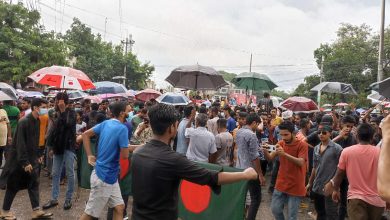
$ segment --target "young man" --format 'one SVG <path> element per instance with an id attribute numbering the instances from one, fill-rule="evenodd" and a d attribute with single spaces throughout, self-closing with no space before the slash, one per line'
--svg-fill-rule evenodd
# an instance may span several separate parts
<path id="1" fill-rule="evenodd" d="M 56 117 L 53 129 L 51 133 L 52 137 L 49 138 L 51 142 L 52 149 L 50 149 L 51 154 L 53 154 L 52 181 L 52 191 L 51 200 L 41 207 L 44 209 L 48 209 L 58 205 L 58 199 L 60 191 L 60 182 L 62 169 L 65 165 L 67 180 L 67 188 L 65 201 L 63 207 L 65 211 L 72 207 L 72 198 L 74 190 L 74 172 L 75 152 L 76 130 L 76 112 L 68 107 L 69 99 L 67 94 L 61 92 L 56 95 Z"/>
<path id="2" fill-rule="evenodd" d="M 3 153 L 8 143 L 9 146 L 12 142 L 11 129 L 10 122 L 7 115 L 6 111 L 4 109 L 0 109 L 0 168 L 2 165 L 3 157 Z"/>
<path id="3" fill-rule="evenodd" d="M 153 219 L 176 220 L 178 217 L 178 188 L 181 180 L 184 179 L 199 184 L 208 185 L 216 192 L 220 191 L 220 185 L 231 183 L 241 180 L 257 179 L 257 173 L 251 168 L 241 172 L 231 173 L 211 171 L 200 167 L 195 163 L 187 159 L 171 149 L 170 144 L 176 135 L 178 122 L 175 114 L 175 110 L 173 106 L 162 104 L 158 104 L 150 108 L 149 113 L 150 123 L 154 134 L 153 139 L 135 151 L 132 158 L 132 180 L 133 206 L 132 215 L 133 219 Z"/>
<path id="4" fill-rule="evenodd" d="M 340 185 L 345 175 L 347 175 L 349 183 L 348 196 L 348 219 L 361 219 L 380 220 L 386 205 L 379 195 L 377 188 L 377 177 L 380 148 L 370 145 L 375 132 L 371 125 L 364 123 L 357 127 L 357 136 L 359 144 L 344 149 L 340 157 L 337 171 L 333 178 L 326 185 L 324 190 L 325 196 L 332 195 L 333 200 L 336 202 L 340 202 Z"/>
<path id="5" fill-rule="evenodd" d="M 184 109 L 184 117 L 180 122 L 178 127 L 177 142 L 176 152 L 177 152 L 185 156 L 187 152 L 188 148 L 188 141 L 186 137 L 185 136 L 185 132 L 188 125 L 188 123 L 190 128 L 192 125 L 191 117 L 195 117 L 196 111 L 194 107 L 194 106 L 189 105 L 191 106 L 186 106 Z"/>
<path id="6" fill-rule="evenodd" d="M 189 146 L 187 151 L 186 156 L 189 160 L 204 162 L 215 163 L 217 149 L 215 143 L 215 136 L 205 128 L 208 119 L 207 115 L 203 113 L 199 113 L 195 119 L 195 124 L 196 128 L 186 128 L 185 137 L 189 139 Z"/>
<path id="7" fill-rule="evenodd" d="M 209 111 L 210 118 L 207 122 L 207 126 L 208 130 L 209 131 L 214 134 L 214 136 L 218 134 L 218 127 L 217 122 L 219 118 L 218 116 L 219 112 L 218 108 L 216 107 L 212 107 Z"/>
<path id="8" fill-rule="evenodd" d="M 262 98 L 259 100 L 258 107 L 261 110 L 259 111 L 264 111 L 268 113 L 270 112 L 273 107 L 273 103 L 270 97 L 270 94 L 266 92 L 263 94 L 264 98 Z"/>
<path id="9" fill-rule="evenodd" d="M 22 118 L 26 116 L 30 113 L 31 113 L 31 100 L 32 99 L 24 97 L 26 98 L 23 98 L 22 102 L 21 103 L 21 107 L 20 118 Z"/>
<path id="10" fill-rule="evenodd" d="M 251 200 L 251 203 L 249 207 L 247 219 L 250 220 L 254 220 L 260 205 L 261 199 L 261 185 L 265 185 L 265 179 L 261 170 L 259 150 L 260 146 L 255 132 L 257 128 L 261 121 L 259 115 L 252 113 L 247 116 L 246 121 L 246 125 L 237 132 L 236 142 L 238 150 L 237 153 L 237 159 L 236 168 L 245 169 L 252 167 L 255 169 L 258 174 L 258 179 L 249 182 L 248 187 L 249 192 Z"/>
<path id="11" fill-rule="evenodd" d="M 127 128 L 123 123 L 128 116 L 128 110 L 126 102 L 116 102 L 110 105 L 110 110 L 114 118 L 107 120 L 84 132 L 82 136 L 84 148 L 88 157 L 88 163 L 95 167 L 91 175 L 91 189 L 88 202 L 85 210 L 80 219 L 85 220 L 95 218 L 99 218 L 102 211 L 107 204 L 109 208 L 114 208 L 113 220 L 118 220 L 123 219 L 124 203 L 121 194 L 118 182 L 119 170 L 119 160 L 120 156 L 125 159 L 129 157 L 129 151 L 128 147 L 129 141 Z M 98 152 L 97 158 L 92 155 L 90 145 L 90 138 L 95 135 L 99 135 Z"/>
<path id="12" fill-rule="evenodd" d="M 388 115 L 383 121 L 381 125 L 382 130 L 383 134 L 383 141 L 380 154 L 378 166 L 378 174 L 377 183 L 379 194 L 383 200 L 387 201 L 385 202 L 390 202 L 390 173 L 389 171 L 390 163 L 390 118 Z"/>
<path id="13" fill-rule="evenodd" d="M 223 110 L 224 110 L 224 114 L 226 119 L 227 119 L 227 128 L 228 132 L 233 132 L 233 131 L 236 127 L 236 123 L 235 119 L 231 116 L 232 112 L 231 108 L 229 106 L 225 106 Z"/>
<path id="14" fill-rule="evenodd" d="M 223 166 L 229 166 L 231 163 L 229 154 L 230 156 L 232 153 L 233 148 L 232 147 L 233 143 L 233 139 L 232 135 L 228 132 L 227 133 L 226 124 L 227 123 L 226 119 L 218 119 L 217 123 L 218 127 L 218 133 L 215 137 L 215 141 L 217 150 L 217 156 L 216 163 Z"/>
<path id="15" fill-rule="evenodd" d="M 333 137 L 333 141 L 340 145 L 343 149 L 357 144 L 357 141 L 354 134 L 352 134 L 352 130 L 354 129 L 355 123 L 355 118 L 352 116 L 348 115 L 343 117 L 341 123 L 342 129 L 339 133 L 334 139 Z M 338 211 L 339 216 L 339 220 L 344 220 L 347 215 L 347 199 L 348 185 L 348 180 L 346 176 L 345 176 L 342 181 L 340 187 L 340 194 L 339 213 Z"/>
<path id="16" fill-rule="evenodd" d="M 236 139 L 238 130 L 242 128 L 242 127 L 246 125 L 246 118 L 248 114 L 245 112 L 240 112 L 238 115 L 238 127 L 235 128 L 232 133 L 233 139 L 233 151 L 231 156 L 230 154 L 231 162 L 230 166 L 235 166 L 235 164 L 237 160 L 237 148 Z"/>
<path id="17" fill-rule="evenodd" d="M 307 167 L 308 153 L 308 144 L 305 142 L 296 140 L 295 133 L 295 125 L 290 121 L 286 120 L 278 126 L 280 135 L 282 139 L 276 146 L 276 151 L 269 153 L 268 150 L 264 150 L 265 155 L 268 160 L 272 160 L 278 155 L 280 163 L 275 186 L 273 193 L 271 205 L 272 212 L 276 220 L 280 220 L 285 219 L 283 212 L 284 206 L 288 202 L 288 219 L 292 220 L 297 219 L 297 215 L 301 199 L 306 195 L 305 180 Z"/>
<path id="18" fill-rule="evenodd" d="M 312 192 L 311 196 L 314 200 L 315 209 L 317 213 L 317 220 L 338 219 L 338 204 L 334 202 L 330 196 L 324 196 L 323 189 L 325 185 L 333 176 L 337 169 L 339 159 L 342 149 L 342 147 L 331 140 L 332 129 L 329 125 L 325 125 L 319 132 L 319 136 L 321 143 L 314 148 L 313 167 L 309 182 L 306 188 L 307 190 Z"/>
<path id="19" fill-rule="evenodd" d="M 39 119 L 39 115 L 43 114 L 42 110 L 46 108 L 46 101 L 42 99 L 33 99 L 31 105 L 31 113 L 20 120 L 14 135 L 15 139 L 9 151 L 4 169 L 1 175 L 1 183 L 2 187 L 6 185 L 6 190 L 3 205 L 3 210 L 0 219 L 17 219 L 10 211 L 13 201 L 18 191 L 27 188 L 33 212 L 31 217 L 34 219 L 50 218 L 53 214 L 44 212 L 40 210 L 39 201 L 39 167 L 43 160 L 43 157 L 39 157 L 38 153 L 39 137 L 39 128 L 40 124 Z"/>

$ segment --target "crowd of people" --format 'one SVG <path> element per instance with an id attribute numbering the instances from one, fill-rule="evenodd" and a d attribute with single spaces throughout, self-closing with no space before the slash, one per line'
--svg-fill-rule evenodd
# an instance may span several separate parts
<path id="1" fill-rule="evenodd" d="M 107 219 L 123 219 L 130 215 L 126 212 L 129 194 L 124 193 L 118 177 L 120 171 L 119 160 L 131 158 L 131 181 L 133 201 L 132 219 L 178 219 L 178 188 L 181 179 L 209 186 L 216 193 L 220 193 L 220 185 L 248 179 L 248 191 L 246 201 L 245 218 L 249 220 L 256 219 L 262 198 L 262 189 L 273 195 L 270 208 L 275 219 L 296 219 L 304 197 L 310 197 L 314 204 L 314 210 L 309 214 L 315 219 L 381 219 L 386 206 L 384 198 L 380 197 L 377 186 L 379 158 L 382 146 L 387 142 L 382 137 L 382 129 L 386 124 L 387 111 L 371 114 L 374 107 L 362 114 L 352 109 L 342 112 L 295 113 L 274 107 L 268 93 L 259 101 L 257 106 L 235 106 L 215 100 L 208 104 L 179 106 L 161 104 L 152 99 L 146 102 L 106 101 L 98 104 L 86 99 L 76 103 L 71 102 L 67 94 L 60 91 L 52 101 L 38 98 L 15 101 L 3 101 L 0 110 L 0 152 L 6 158 L 5 162 L 0 160 L 3 167 L 0 179 L 0 187 L 5 190 L 1 219 L 16 219 L 15 214 L 10 211 L 13 200 L 19 190 L 27 189 L 30 197 L 33 219 L 52 218 L 54 214 L 44 211 L 59 205 L 58 199 L 61 183 L 67 182 L 64 210 L 71 210 L 73 196 L 77 193 L 81 178 L 80 163 L 84 150 L 88 163 L 94 168 L 90 178 L 91 190 L 82 219 L 95 219 L 100 217 L 105 206 L 109 207 Z M 41 207 L 39 201 L 39 181 L 41 173 L 52 180 L 51 199 Z M 196 162 L 204 162 L 239 168 L 244 171 L 234 173 L 210 171 L 199 166 Z M 91 146 L 91 139 L 96 140 L 96 147 Z M 286 204 L 288 217 L 283 216 Z M 271 179 L 266 182 L 266 175 Z"/>

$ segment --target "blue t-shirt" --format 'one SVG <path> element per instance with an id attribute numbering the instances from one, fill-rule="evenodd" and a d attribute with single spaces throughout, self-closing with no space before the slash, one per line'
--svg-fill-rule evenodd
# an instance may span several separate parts
<path id="1" fill-rule="evenodd" d="M 129 143 L 128 134 L 128 130 L 125 125 L 118 120 L 114 119 L 110 119 L 112 120 L 107 120 L 93 127 L 93 132 L 99 136 L 98 148 L 98 152 L 96 164 L 95 169 L 97 175 L 100 179 L 106 183 L 110 184 L 114 184 L 118 179 L 120 164 L 119 166 L 120 148 L 127 148 Z"/>
<path id="2" fill-rule="evenodd" d="M 229 117 L 227 121 L 227 129 L 229 132 L 233 132 L 233 131 L 236 127 L 236 121 L 233 119 L 235 118 Z"/>

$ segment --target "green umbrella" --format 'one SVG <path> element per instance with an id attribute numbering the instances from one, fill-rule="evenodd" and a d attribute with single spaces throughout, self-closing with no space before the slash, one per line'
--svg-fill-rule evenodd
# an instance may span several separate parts
<path id="1" fill-rule="evenodd" d="M 258 91 L 267 90 L 271 90 L 277 87 L 278 87 L 267 75 L 253 72 L 244 72 L 235 77 L 232 81 L 233 84 L 239 88 L 249 90 Z"/>

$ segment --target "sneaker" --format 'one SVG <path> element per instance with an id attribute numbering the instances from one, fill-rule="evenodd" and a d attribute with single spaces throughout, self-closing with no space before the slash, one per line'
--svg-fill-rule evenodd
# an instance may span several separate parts
<path id="1" fill-rule="evenodd" d="M 54 207 L 58 205 L 58 201 L 56 200 L 50 200 L 49 202 L 44 205 L 43 205 L 42 209 L 45 209 L 43 210 L 48 209 Z"/>
<path id="2" fill-rule="evenodd" d="M 72 204 L 71 200 L 66 200 L 64 204 L 64 208 L 63 206 L 64 210 L 68 210 L 71 209 L 72 205 Z"/>

